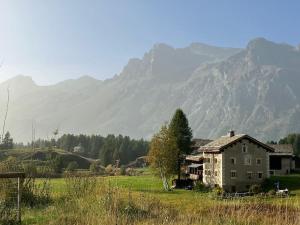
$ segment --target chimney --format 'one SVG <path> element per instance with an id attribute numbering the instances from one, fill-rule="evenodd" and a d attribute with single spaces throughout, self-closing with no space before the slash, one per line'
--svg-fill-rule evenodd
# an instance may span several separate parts
<path id="1" fill-rule="evenodd" d="M 235 134 L 234 130 L 230 130 L 228 133 L 228 137 L 232 137 L 236 135 Z"/>

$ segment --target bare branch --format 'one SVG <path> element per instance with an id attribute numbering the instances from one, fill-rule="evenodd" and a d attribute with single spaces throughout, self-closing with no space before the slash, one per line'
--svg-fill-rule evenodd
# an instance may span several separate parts
<path id="1" fill-rule="evenodd" d="M 3 123 L 2 132 L 1 140 L 2 139 L 1 141 L 3 142 L 5 129 L 6 122 L 8 113 L 9 104 L 10 96 L 9 87 L 7 87 L 7 99 L 6 110 L 4 119 Z"/>

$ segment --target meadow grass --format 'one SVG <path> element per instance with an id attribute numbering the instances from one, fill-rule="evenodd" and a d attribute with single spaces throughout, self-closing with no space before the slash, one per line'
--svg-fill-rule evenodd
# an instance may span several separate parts
<path id="1" fill-rule="evenodd" d="M 217 224 L 228 225 L 234 224 L 261 225 L 272 224 L 277 225 L 282 224 L 293 225 L 300 224 L 300 175 L 294 175 L 283 177 L 273 177 L 271 182 L 279 180 L 282 185 L 285 185 L 292 190 L 292 196 L 287 198 L 269 197 L 247 197 L 243 198 L 222 200 L 214 198 L 212 193 L 203 193 L 192 191 L 183 190 L 163 191 L 162 185 L 160 179 L 149 174 L 148 170 L 142 176 L 123 176 L 99 177 L 85 186 L 93 185 L 87 193 L 72 194 L 73 186 L 62 178 L 51 180 L 53 203 L 45 207 L 30 209 L 28 208 L 23 210 L 23 224 L 62 224 L 66 225 L 77 224 L 146 224 Z"/>

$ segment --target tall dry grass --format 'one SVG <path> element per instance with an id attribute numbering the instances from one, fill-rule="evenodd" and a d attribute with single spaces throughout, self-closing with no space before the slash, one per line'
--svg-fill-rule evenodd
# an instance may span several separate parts
<path id="1" fill-rule="evenodd" d="M 155 194 L 151 193 L 132 192 L 130 189 L 125 189 L 110 185 L 110 183 L 103 179 L 93 179 L 92 181 L 81 177 L 69 177 L 67 181 L 67 189 L 68 195 L 60 199 L 53 207 L 49 208 L 47 212 L 53 215 L 46 224 L 83 225 L 97 225 L 95 224 L 108 225 L 116 224 L 123 225 L 128 224 L 133 225 L 137 224 L 146 225 L 158 224 L 167 225 L 175 224 L 186 225 L 196 225 L 200 224 L 211 225 L 219 224 L 226 225 L 296 225 L 300 224 L 300 206 L 297 202 L 292 206 L 289 199 L 283 199 L 276 204 L 261 199 L 236 201 L 226 200 L 217 200 L 212 204 L 207 204 L 195 200 L 194 207 L 190 207 L 186 209 L 179 208 L 172 204 L 161 201 Z M 80 192 L 77 190 L 89 190 Z M 75 180 L 77 187 L 74 188 Z"/>

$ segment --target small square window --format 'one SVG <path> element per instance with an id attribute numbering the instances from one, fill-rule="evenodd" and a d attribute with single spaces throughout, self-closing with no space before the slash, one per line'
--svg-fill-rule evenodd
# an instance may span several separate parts
<path id="1" fill-rule="evenodd" d="M 261 179 L 262 179 L 263 175 L 263 173 L 262 172 L 258 172 L 258 178 Z"/>
<path id="2" fill-rule="evenodd" d="M 236 163 L 236 158 L 230 158 L 231 164 L 235 165 Z"/>
<path id="3" fill-rule="evenodd" d="M 259 165 L 261 165 L 262 160 L 259 158 L 256 159 L 256 164 Z"/>
<path id="4" fill-rule="evenodd" d="M 205 163 L 210 163 L 210 158 L 205 158 L 204 162 L 205 160 Z"/>
<path id="5" fill-rule="evenodd" d="M 231 178 L 236 178 L 237 176 L 237 174 L 235 170 L 232 170 L 231 173 Z"/>

